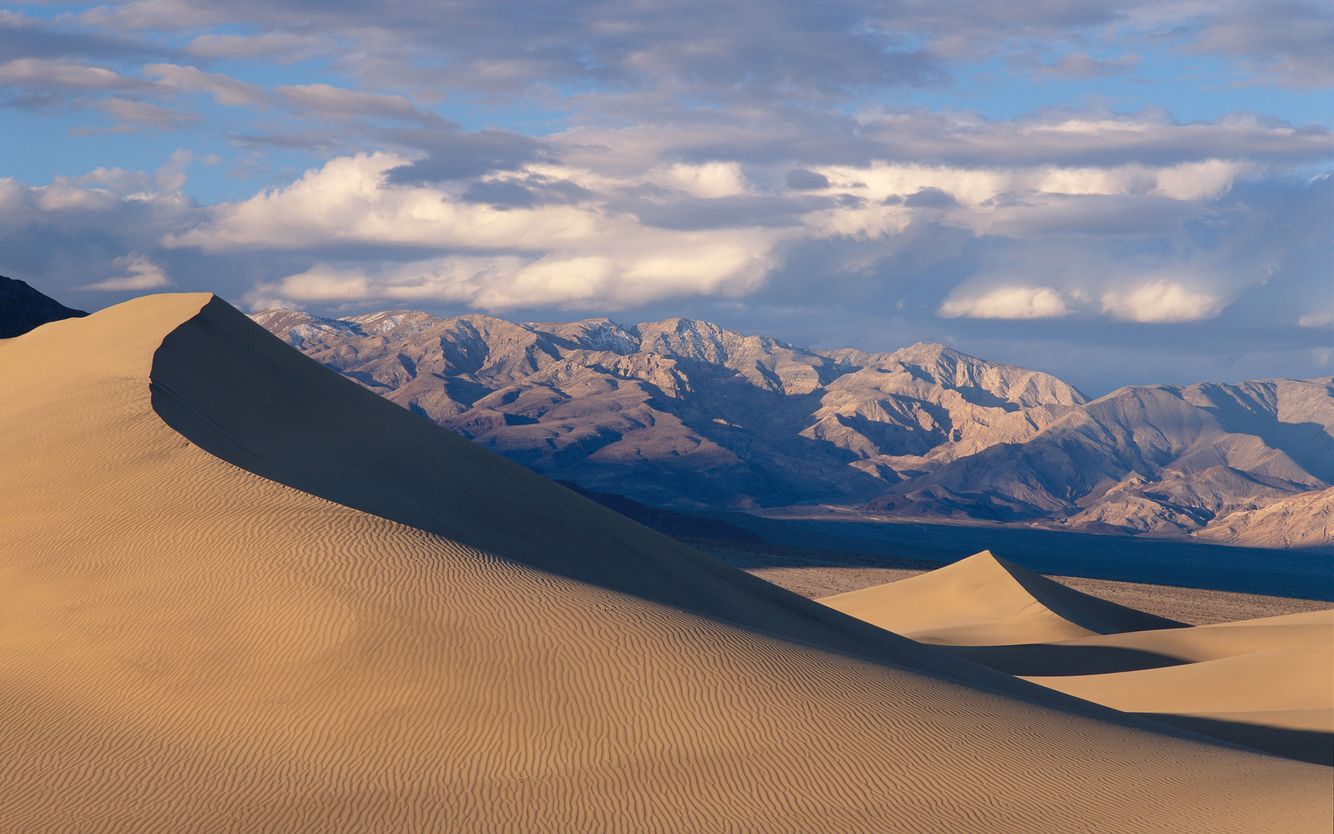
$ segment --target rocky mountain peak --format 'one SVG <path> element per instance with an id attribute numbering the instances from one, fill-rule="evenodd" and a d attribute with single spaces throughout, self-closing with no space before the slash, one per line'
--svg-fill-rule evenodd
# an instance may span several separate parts
<path id="1" fill-rule="evenodd" d="M 746 337 L 723 328 L 711 322 L 675 317 L 658 321 L 639 324 L 636 328 L 640 336 L 640 351 L 664 354 L 722 365 L 726 364 L 733 351 L 745 342 Z"/>

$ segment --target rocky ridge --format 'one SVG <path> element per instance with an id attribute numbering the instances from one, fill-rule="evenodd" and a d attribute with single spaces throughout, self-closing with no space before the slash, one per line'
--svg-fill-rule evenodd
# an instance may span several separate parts
<path id="1" fill-rule="evenodd" d="M 1298 498 L 1334 485 L 1334 380 L 1324 379 L 1124 388 L 1092 401 L 1051 374 L 978 359 L 941 345 L 919 344 L 889 353 L 807 349 L 681 317 L 625 326 L 604 318 L 560 323 L 514 323 L 480 313 L 446 318 L 400 310 L 330 320 L 288 310 L 267 310 L 252 316 L 262 326 L 313 358 L 399 404 L 542 472 L 596 490 L 674 508 L 750 508 L 835 503 L 901 516 L 1055 525 L 1101 532 L 1204 536 L 1216 541 L 1329 545 L 1328 503 Z M 1263 509 L 1282 503 L 1284 536 L 1248 532 L 1253 525 L 1278 523 Z"/>

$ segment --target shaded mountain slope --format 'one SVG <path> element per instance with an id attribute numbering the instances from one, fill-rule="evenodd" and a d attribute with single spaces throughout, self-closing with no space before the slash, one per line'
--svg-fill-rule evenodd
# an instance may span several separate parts
<path id="1" fill-rule="evenodd" d="M 1329 379 L 1186 387 L 1152 386 L 1121 389 L 1056 419 L 1024 442 L 995 445 L 891 488 L 889 494 L 871 503 L 878 509 L 921 515 L 954 515 L 1011 520 L 1059 519 L 1070 526 L 1103 531 L 1191 533 L 1235 511 L 1255 508 L 1328 486 L 1314 471 L 1326 472 L 1325 453 L 1332 440 L 1324 423 L 1334 411 Z M 1242 421 L 1214 407 L 1206 396 L 1260 388 L 1272 395 L 1268 405 Z M 1215 540 L 1241 541 L 1246 534 L 1239 529 L 1232 534 L 1214 533 Z M 1287 414 L 1285 406 L 1294 401 L 1301 406 L 1296 415 Z M 1318 533 L 1305 537 L 1314 542 L 1321 538 Z"/>
<path id="2" fill-rule="evenodd" d="M 1334 486 L 1323 490 L 1304 492 L 1288 496 L 1261 507 L 1240 509 L 1224 515 L 1196 534 L 1200 538 L 1258 547 L 1304 548 L 1327 546 L 1334 538 Z"/>
<path id="3" fill-rule="evenodd" d="M 331 375 L 270 339 L 221 302 L 200 295 L 142 299 L 2 343 L 1 455 L 0 564 L 7 599 L 0 625 L 0 726 L 8 754 L 0 765 L 0 821 L 22 832 L 635 830 L 910 831 L 942 830 L 1319 831 L 1332 813 L 1329 772 L 1188 739 L 1057 706 L 1076 702 L 886 633 L 746 577 L 490 454 Z"/>
<path id="4" fill-rule="evenodd" d="M 43 324 L 68 318 L 86 316 L 85 312 L 67 307 L 32 288 L 25 282 L 0 276 L 0 338 L 12 338 L 27 332 Z"/>

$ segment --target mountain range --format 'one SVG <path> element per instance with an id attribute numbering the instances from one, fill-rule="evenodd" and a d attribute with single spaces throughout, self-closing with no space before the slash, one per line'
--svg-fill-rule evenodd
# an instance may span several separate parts
<path id="1" fill-rule="evenodd" d="M 677 509 L 757 509 L 832 504 L 900 517 L 1054 526 L 1098 532 L 1202 537 L 1216 542 L 1282 547 L 1323 547 L 1334 540 L 1334 378 L 1125 387 L 1093 400 L 1051 374 L 976 358 L 937 344 L 919 344 L 889 353 L 804 349 L 764 336 L 742 335 L 706 321 L 675 318 L 626 326 L 604 318 L 558 323 L 516 323 L 482 314 L 444 317 L 404 310 L 329 319 L 273 308 L 251 316 L 257 323 L 312 358 L 410 410 L 541 472 L 592 490 Z"/>

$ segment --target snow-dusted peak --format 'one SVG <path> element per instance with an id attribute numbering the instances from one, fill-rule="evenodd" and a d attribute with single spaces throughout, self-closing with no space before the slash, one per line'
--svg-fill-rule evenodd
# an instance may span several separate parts
<path id="1" fill-rule="evenodd" d="M 250 315 L 250 318 L 262 327 L 283 339 L 295 347 L 301 348 L 312 340 L 321 341 L 330 338 L 359 337 L 365 334 L 359 324 L 350 320 L 331 319 L 314 316 L 304 312 L 280 308 L 270 308 Z"/>
<path id="2" fill-rule="evenodd" d="M 357 324 L 368 334 L 388 335 L 403 328 L 419 330 L 441 321 L 438 317 L 423 312 L 397 310 L 347 317 L 340 320 Z"/>
<path id="3" fill-rule="evenodd" d="M 636 352 L 640 349 L 640 340 L 635 328 L 628 328 L 605 317 L 596 317 L 572 322 L 558 323 L 531 323 L 526 326 L 538 331 L 546 333 L 585 350 L 607 351 L 623 355 Z"/>
<path id="4" fill-rule="evenodd" d="M 736 357 L 749 358 L 769 353 L 782 345 L 769 337 L 744 335 L 724 328 L 712 322 L 675 317 L 659 321 L 642 323 L 636 326 L 640 339 L 640 349 L 645 352 L 653 352 L 724 365 Z"/>

